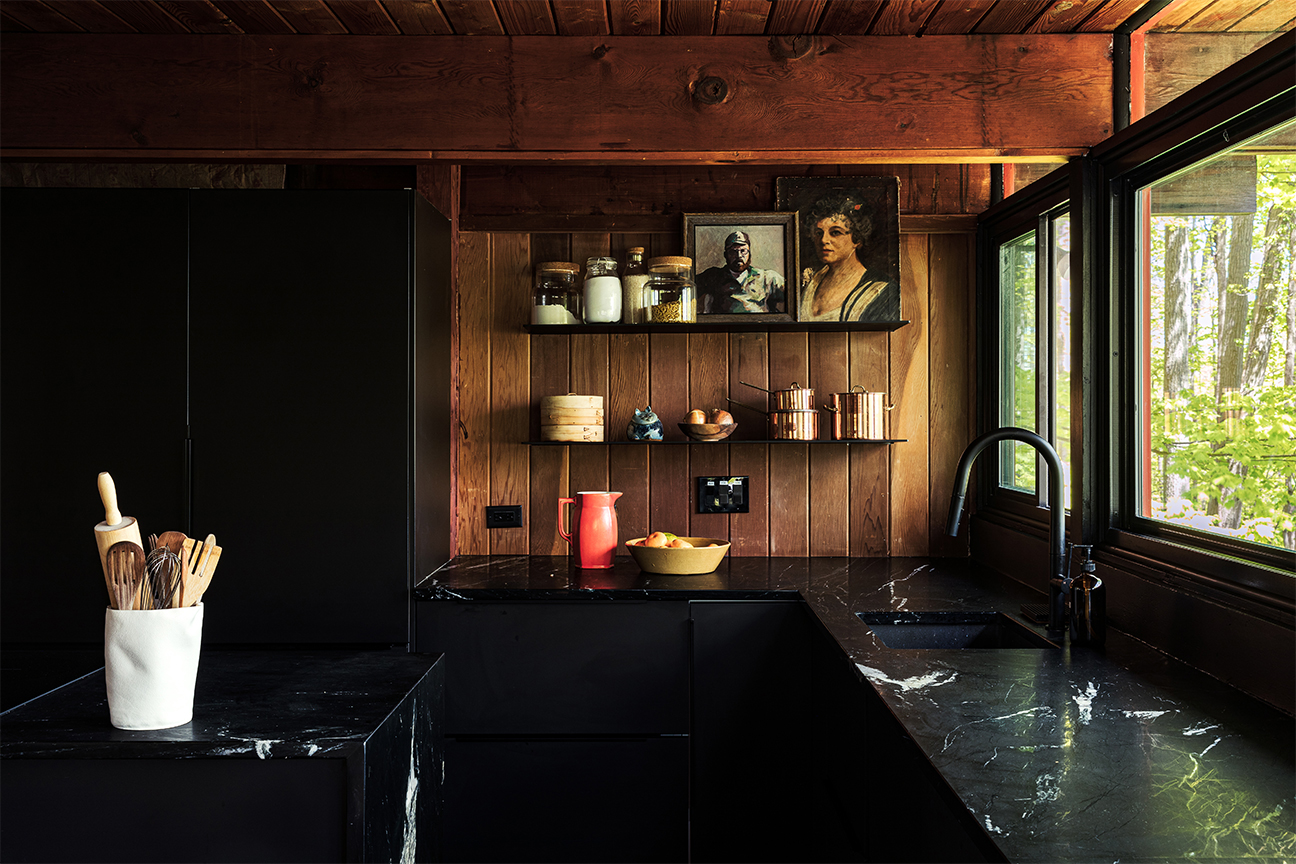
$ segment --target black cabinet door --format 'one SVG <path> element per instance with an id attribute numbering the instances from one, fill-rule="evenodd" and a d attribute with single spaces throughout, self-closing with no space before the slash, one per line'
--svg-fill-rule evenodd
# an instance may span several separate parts
<path id="1" fill-rule="evenodd" d="M 444 858 L 455 862 L 679 862 L 688 861 L 688 739 L 682 736 L 638 739 L 447 740 L 446 749 Z"/>
<path id="2" fill-rule="evenodd" d="M 689 724 L 688 609 L 683 601 L 542 603 L 436 602 L 418 603 L 416 650 L 446 654 L 446 735 L 590 735 L 687 734 Z"/>
<path id="3" fill-rule="evenodd" d="M 216 642 L 321 643 L 395 643 L 408 641 L 412 514 L 412 192 L 209 191 L 191 193 L 190 417 L 192 441 L 192 531 L 199 538 L 213 532 L 225 552 L 208 597 L 204 639 Z"/>
<path id="4" fill-rule="evenodd" d="M 183 529 L 184 476 L 186 263 L 185 258 L 185 190 L 12 189 L 3 190 L 0 256 L 0 488 L 0 630 L 6 643 L 101 642 L 107 594 L 92 529 L 105 517 L 97 489 L 97 475 L 105 470 L 113 475 L 122 512 L 139 520 L 144 534 Z"/>

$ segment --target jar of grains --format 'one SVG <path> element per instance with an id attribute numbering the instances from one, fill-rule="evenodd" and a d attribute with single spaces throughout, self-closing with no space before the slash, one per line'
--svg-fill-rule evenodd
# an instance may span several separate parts
<path id="1" fill-rule="evenodd" d="M 586 263 L 586 274 L 583 289 L 584 317 L 585 323 L 620 323 L 622 312 L 622 288 L 620 279 L 617 273 L 617 261 L 610 257 L 590 257 Z"/>
<path id="2" fill-rule="evenodd" d="M 647 285 L 650 323 L 696 323 L 696 288 L 692 275 L 693 259 L 686 257 L 668 256 L 649 259 L 647 263 L 650 276 Z"/>
<path id="3" fill-rule="evenodd" d="M 580 324 L 582 320 L 582 295 L 577 283 L 579 266 L 572 262 L 544 262 L 536 264 L 531 324 Z"/>

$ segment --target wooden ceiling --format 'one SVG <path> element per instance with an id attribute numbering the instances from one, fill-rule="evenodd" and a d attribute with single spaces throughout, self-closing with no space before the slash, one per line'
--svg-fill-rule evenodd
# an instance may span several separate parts
<path id="1" fill-rule="evenodd" d="M 7 32 L 122 34 L 375 35 L 501 35 L 618 36 L 783 35 L 806 34 L 894 36 L 999 34 L 1112 33 L 1150 6 L 1162 10 L 1150 29 L 1154 32 L 1280 32 L 1296 27 L 1296 4 L 1291 0 L 1174 0 L 1167 7 L 1163 0 L 0 0 L 0 30 Z"/>

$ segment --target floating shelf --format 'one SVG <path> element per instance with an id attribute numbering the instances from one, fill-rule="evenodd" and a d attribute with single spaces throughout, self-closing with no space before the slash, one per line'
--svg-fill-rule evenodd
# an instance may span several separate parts
<path id="1" fill-rule="evenodd" d="M 572 446 L 638 445 L 643 446 L 672 445 L 694 445 L 703 446 L 715 444 L 878 444 L 906 443 L 908 439 L 855 439 L 845 440 L 823 439 L 808 440 L 780 439 L 742 440 L 722 439 L 712 442 L 685 440 L 645 441 L 616 440 L 595 442 L 585 441 L 526 441 L 521 443 L 532 446 Z"/>
<path id="2" fill-rule="evenodd" d="M 620 324 L 524 325 L 524 330 L 532 335 L 595 334 L 671 333 L 760 332 L 782 333 L 793 332 L 890 332 L 911 323 L 907 320 L 888 322 L 843 322 L 741 321 L 728 320 L 715 322 L 707 321 L 689 324 L 654 324 L 634 325 Z"/>

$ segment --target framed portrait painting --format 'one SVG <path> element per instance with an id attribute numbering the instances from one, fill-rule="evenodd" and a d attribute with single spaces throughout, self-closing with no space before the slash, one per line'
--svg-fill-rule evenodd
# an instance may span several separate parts
<path id="1" fill-rule="evenodd" d="M 795 280 L 788 277 L 796 271 L 798 257 L 797 214 L 788 213 L 684 214 L 684 254 L 693 259 L 697 292 L 697 309 L 699 320 L 723 321 L 749 320 L 752 315 L 764 316 L 769 320 L 791 321 L 795 300 Z"/>
<path id="2" fill-rule="evenodd" d="M 798 301 L 791 309 L 797 321 L 854 322 L 893 322 L 902 320 L 899 263 L 899 181 L 897 177 L 776 178 L 776 207 L 797 212 L 801 232 L 796 280 Z"/>

